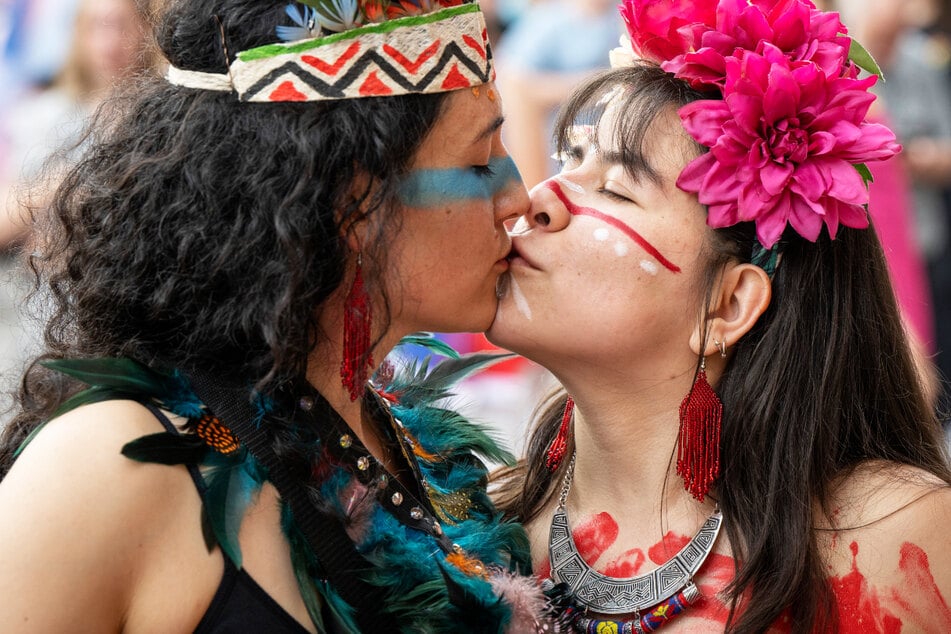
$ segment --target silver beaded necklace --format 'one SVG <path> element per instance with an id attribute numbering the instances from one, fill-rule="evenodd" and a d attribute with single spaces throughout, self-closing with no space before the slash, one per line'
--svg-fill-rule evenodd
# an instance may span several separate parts
<path id="1" fill-rule="evenodd" d="M 712 551 L 722 523 L 722 514 L 718 507 L 691 540 L 667 562 L 647 573 L 627 578 L 610 577 L 596 571 L 587 564 L 578 552 L 569 524 L 566 502 L 571 486 L 576 456 L 573 455 L 566 473 L 558 505 L 553 515 L 549 535 L 549 553 L 552 570 L 552 579 L 557 583 L 567 584 L 574 599 L 580 604 L 596 612 L 609 615 L 638 613 L 668 599 L 689 586 L 694 575 Z"/>

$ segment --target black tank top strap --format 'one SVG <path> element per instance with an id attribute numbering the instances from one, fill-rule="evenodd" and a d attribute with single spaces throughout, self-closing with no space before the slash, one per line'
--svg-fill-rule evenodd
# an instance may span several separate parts
<path id="1" fill-rule="evenodd" d="M 164 413 L 163 411 L 151 403 L 142 403 L 158 420 L 170 434 L 180 435 L 180 432 Z M 204 499 L 207 487 L 197 465 L 193 464 L 187 464 L 186 466 L 197 489 L 202 498 Z"/>

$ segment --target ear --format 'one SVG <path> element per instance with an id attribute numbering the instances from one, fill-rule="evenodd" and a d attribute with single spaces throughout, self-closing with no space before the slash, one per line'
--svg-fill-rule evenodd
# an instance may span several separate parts
<path id="1" fill-rule="evenodd" d="M 690 342 L 691 348 L 697 356 L 703 351 L 704 357 L 719 352 L 714 340 L 724 343 L 727 348 L 733 345 L 749 331 L 769 306 L 771 299 L 771 280 L 763 268 L 747 263 L 734 263 L 726 266 L 712 296 L 708 316 L 707 341 L 701 342 L 701 328 L 695 329 Z"/>
<path id="2" fill-rule="evenodd" d="M 366 242 L 368 230 L 368 218 L 366 214 L 369 201 L 372 197 L 376 186 L 371 176 L 359 168 L 355 174 L 347 193 L 346 206 L 358 205 L 359 209 L 352 212 L 349 217 L 342 217 L 343 211 L 339 209 L 337 221 L 342 235 L 353 253 L 358 253 L 362 251 L 362 247 Z"/>

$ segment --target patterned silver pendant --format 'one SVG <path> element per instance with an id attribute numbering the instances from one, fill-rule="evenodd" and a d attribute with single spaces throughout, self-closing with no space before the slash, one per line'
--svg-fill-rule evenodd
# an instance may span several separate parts
<path id="1" fill-rule="evenodd" d="M 668 561 L 650 572 L 629 578 L 615 578 L 597 572 L 588 565 L 578 552 L 570 528 L 567 512 L 563 504 L 556 509 L 552 519 L 549 538 L 549 552 L 552 570 L 552 579 L 558 583 L 566 583 L 577 602 L 598 613 L 610 615 L 629 614 L 647 609 L 669 598 L 686 587 L 712 550 L 722 523 L 722 513 L 718 508 L 705 522 L 693 539 Z"/>

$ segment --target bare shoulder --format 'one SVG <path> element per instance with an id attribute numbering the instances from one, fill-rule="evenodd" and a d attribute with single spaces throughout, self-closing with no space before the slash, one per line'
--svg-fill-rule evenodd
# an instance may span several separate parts
<path id="1" fill-rule="evenodd" d="M 0 485 L 0 589 L 0 632 L 70 630 L 70 615 L 83 614 L 83 621 L 94 630 L 118 630 L 143 559 L 141 555 L 156 531 L 150 529 L 179 498 L 189 493 L 188 471 L 158 465 L 137 463 L 121 455 L 121 446 L 138 437 L 162 431 L 161 425 L 147 409 L 133 401 L 110 401 L 81 407 L 49 422 L 24 450 Z"/>
<path id="2" fill-rule="evenodd" d="M 841 484 L 836 493 L 831 525 L 819 531 L 819 544 L 829 569 L 829 577 L 840 605 L 877 606 L 879 620 L 897 619 L 902 625 L 902 632 L 951 632 L 951 524 L 951 486 L 932 474 L 909 466 L 873 464 L 859 469 Z M 860 614 L 855 618 L 866 618 L 876 615 Z"/>

